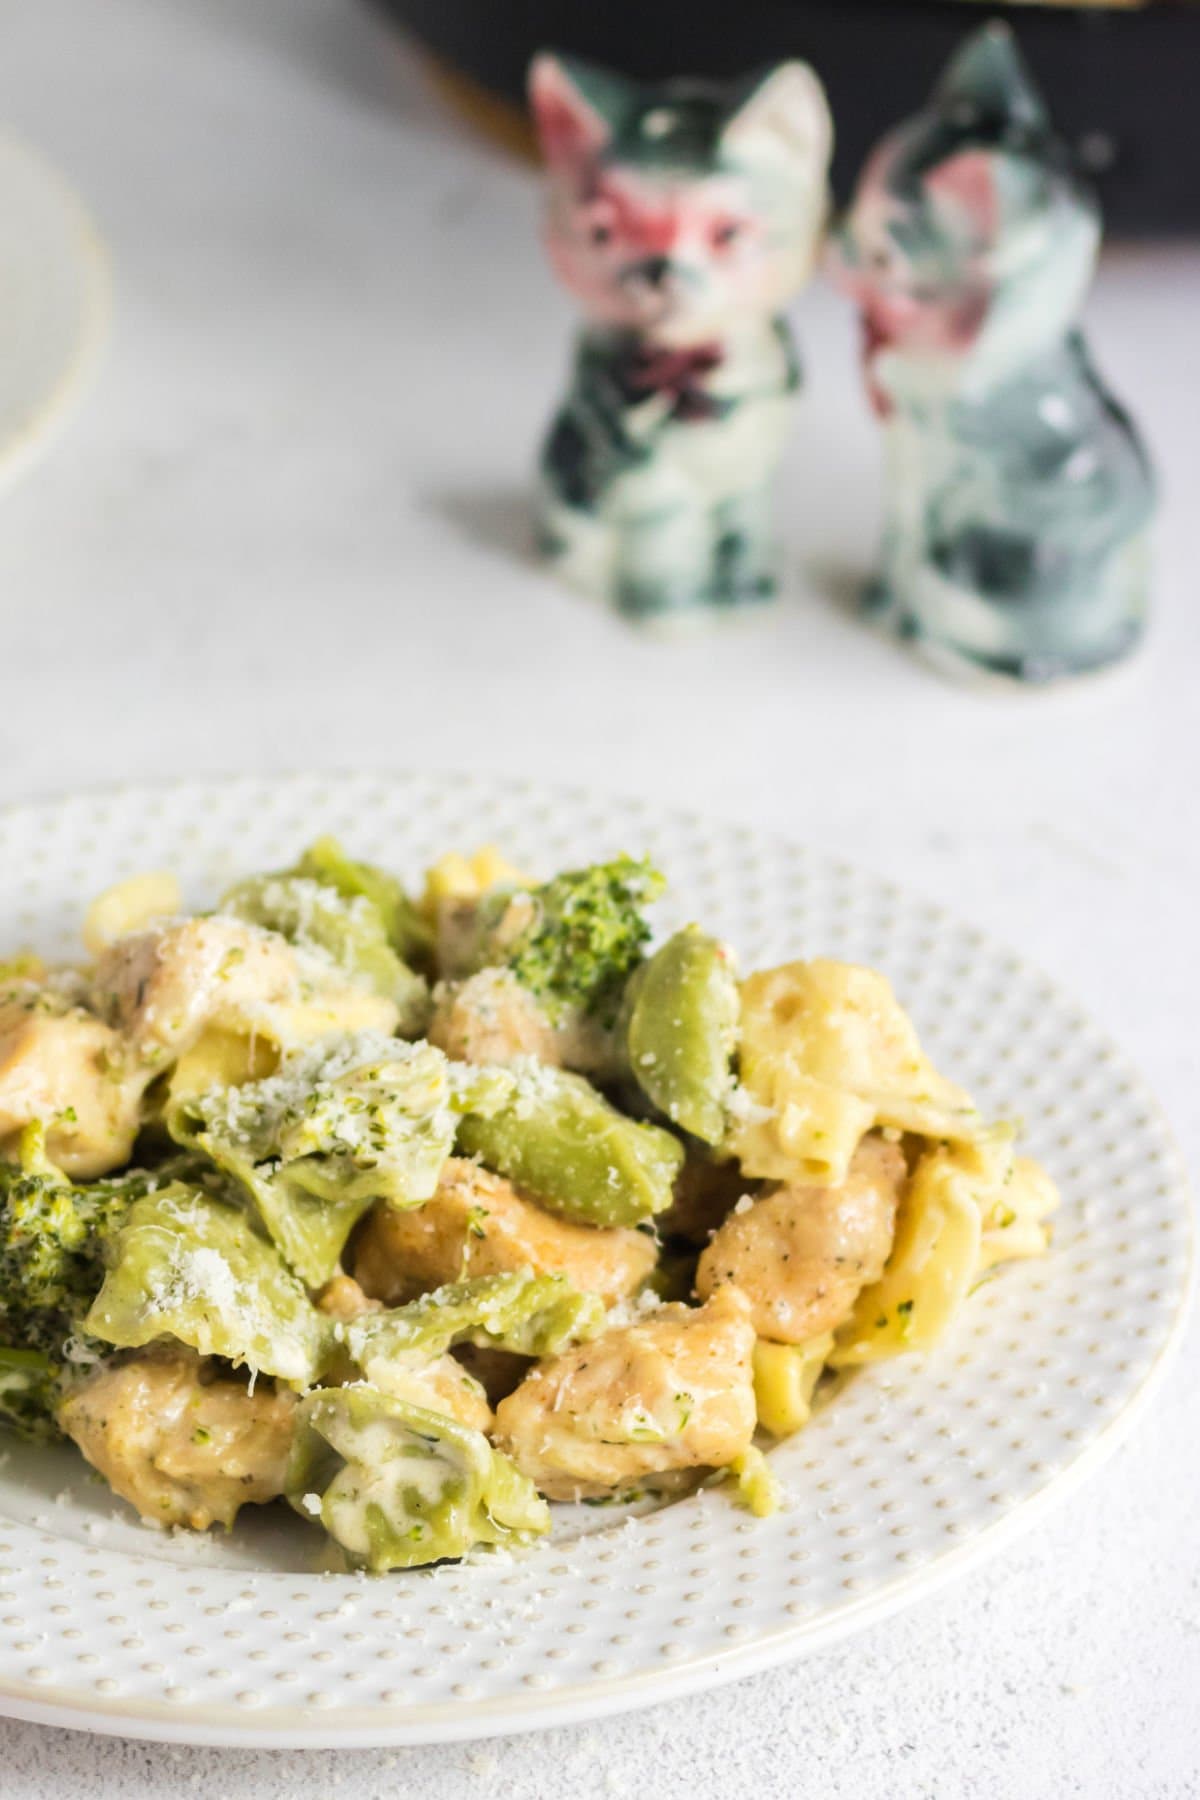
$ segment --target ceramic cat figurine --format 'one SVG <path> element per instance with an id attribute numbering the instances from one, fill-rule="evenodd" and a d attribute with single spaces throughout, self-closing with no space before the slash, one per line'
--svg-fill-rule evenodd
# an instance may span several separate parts
<path id="1" fill-rule="evenodd" d="M 1101 231 L 1096 206 L 1074 175 L 1007 29 L 991 25 L 974 35 L 951 63 L 927 108 L 883 139 L 867 162 L 832 259 L 834 276 L 861 308 L 867 388 L 886 431 L 886 519 L 882 571 L 870 601 L 884 620 L 951 667 L 1044 682 L 1099 668 L 1125 656 L 1142 633 L 1148 582 L 1147 527 L 1153 507 L 1152 477 L 1136 430 L 1099 377 L 1075 322 L 1093 271 Z"/>
<path id="2" fill-rule="evenodd" d="M 769 599 L 775 585 L 769 487 L 787 432 L 800 372 L 782 309 L 813 269 L 826 214 L 831 124 L 822 88 L 806 64 L 790 63 L 728 88 L 682 80 L 646 86 L 576 61 L 541 54 L 530 69 L 531 102 L 548 172 L 547 246 L 554 270 L 588 316 L 577 346 L 569 391 L 552 425 L 542 453 L 537 521 L 541 546 L 567 580 L 639 619 L 671 622 Z"/>

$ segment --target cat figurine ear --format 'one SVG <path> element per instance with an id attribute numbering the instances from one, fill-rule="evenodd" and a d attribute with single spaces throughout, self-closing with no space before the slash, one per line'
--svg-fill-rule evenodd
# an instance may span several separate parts
<path id="1" fill-rule="evenodd" d="M 833 123 L 825 93 L 813 70 L 805 63 L 790 60 L 755 78 L 747 95 L 738 102 L 722 131 L 722 149 L 730 156 L 774 155 L 792 162 L 807 183 L 817 174 L 817 185 L 822 187 L 832 148 Z"/>
<path id="2" fill-rule="evenodd" d="M 1043 99 L 1032 80 L 1011 32 L 1003 27 L 988 26 L 968 39 L 949 62 L 934 90 L 930 109 L 940 111 L 955 127 L 992 131 L 1011 142 L 1018 138 L 1048 140 L 1051 136 L 1050 118 Z"/>
<path id="3" fill-rule="evenodd" d="M 1097 373 L 1076 323 L 1099 247 L 1099 218 L 1094 199 L 1079 179 L 1008 29 L 990 25 L 970 38 L 945 71 L 926 109 L 897 127 L 876 146 L 862 172 L 831 263 L 834 277 L 861 309 L 867 388 L 886 435 L 886 495 L 883 567 L 869 599 L 876 617 L 919 645 L 944 667 L 1040 683 L 1105 667 L 1126 655 L 1142 635 L 1148 584 L 1147 526 L 1153 509 L 1153 481 L 1138 433 Z"/>
<path id="4" fill-rule="evenodd" d="M 833 121 L 823 87 L 809 65 L 792 60 L 752 79 L 745 94 L 737 99 L 721 133 L 721 156 L 735 165 L 756 166 L 777 172 L 786 180 L 792 194 L 793 287 L 798 289 L 809 275 L 820 250 L 829 208 L 827 173 L 833 145 Z"/>
<path id="5" fill-rule="evenodd" d="M 548 165 L 574 164 L 597 156 L 611 137 L 611 129 L 602 112 L 588 97 L 570 62 L 547 51 L 536 56 L 530 67 L 528 89 L 531 108 L 542 154 Z M 595 71 L 591 85 L 595 85 Z"/>
<path id="6" fill-rule="evenodd" d="M 539 542 L 547 558 L 569 583 L 611 602 L 628 617 L 663 624 L 743 610 L 772 596 L 776 578 L 770 522 L 770 483 L 786 434 L 800 376 L 782 309 L 810 272 L 824 223 L 831 127 L 820 84 L 803 64 L 789 64 L 726 86 L 684 79 L 645 84 L 581 62 L 543 53 L 530 68 L 530 101 L 547 165 L 546 243 L 553 269 L 586 315 L 567 394 L 553 421 L 540 461 L 537 516 Z"/>

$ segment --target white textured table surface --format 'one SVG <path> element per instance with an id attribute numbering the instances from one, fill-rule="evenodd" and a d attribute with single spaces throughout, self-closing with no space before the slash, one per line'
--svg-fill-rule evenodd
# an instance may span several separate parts
<path id="1" fill-rule="evenodd" d="M 794 590 L 770 622 L 673 646 L 645 642 L 559 592 L 523 560 L 525 467 L 562 367 L 568 319 L 534 250 L 534 186 L 445 123 L 383 25 L 347 0 L 4 0 L 0 5 L 0 121 L 36 141 L 84 191 L 113 250 L 116 335 L 96 389 L 46 461 L 4 500 L 0 555 L 5 681 L 0 713 L 0 802 L 96 781 L 218 770 L 431 763 L 552 774 L 776 826 L 886 870 L 1008 938 L 1076 990 L 1137 1057 L 1166 1104 L 1194 1168 L 1200 1148 L 1197 777 L 1200 772 L 1200 608 L 1195 577 L 1200 466 L 1193 381 L 1200 255 L 1186 249 L 1126 252 L 1108 260 L 1090 314 L 1100 359 L 1146 423 L 1166 486 L 1155 635 L 1142 661 L 1118 678 L 1063 697 L 978 697 L 949 688 L 867 634 L 822 594 L 865 566 L 875 532 L 877 451 L 857 388 L 849 319 L 827 292 L 806 295 L 798 315 L 811 381 L 784 486 Z M 345 1754 L 176 1751 L 0 1723 L 0 1791 L 7 1800 L 147 1800 L 191 1794 L 265 1800 L 297 1794 L 577 1796 L 1016 1797 L 1190 1795 L 1200 1779 L 1200 1342 L 1195 1331 L 1152 1413 L 1101 1476 L 1004 1559 L 822 1659 L 636 1717 L 471 1748 Z"/>

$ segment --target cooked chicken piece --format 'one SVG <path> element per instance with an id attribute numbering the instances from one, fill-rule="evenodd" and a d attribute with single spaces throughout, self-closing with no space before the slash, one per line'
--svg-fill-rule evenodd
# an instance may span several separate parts
<path id="1" fill-rule="evenodd" d="M 423 1365 L 410 1365 L 399 1361 L 388 1364 L 374 1363 L 371 1369 L 372 1385 L 393 1396 L 429 1411 L 445 1414 L 469 1427 L 485 1432 L 492 1428 L 493 1415 L 484 1387 L 449 1353 Z"/>
<path id="2" fill-rule="evenodd" d="M 750 1299 L 754 1329 L 760 1337 L 786 1343 L 801 1343 L 838 1326 L 850 1313 L 860 1289 L 879 1278 L 892 1248 L 899 1190 L 907 1172 L 899 1145 L 868 1135 L 854 1154 L 846 1181 L 838 1187 L 786 1186 L 729 1215 L 700 1259 L 695 1288 L 705 1298 L 732 1283 Z"/>
<path id="3" fill-rule="evenodd" d="M 394 1002 L 346 982 L 332 967 L 295 949 L 279 936 L 233 918 L 217 916 L 172 921 L 118 941 L 99 958 L 92 984 L 100 1012 L 126 1034 L 134 1054 L 145 1066 L 162 1067 L 194 1045 L 208 1026 L 248 1024 L 285 1049 L 335 1031 L 394 1030 L 398 1016 Z"/>
<path id="4" fill-rule="evenodd" d="M 102 1368 L 72 1393 L 59 1409 L 59 1424 L 119 1495 L 133 1505 L 147 1523 L 203 1530 L 216 1521 L 230 1527 L 242 1504 L 267 1502 L 282 1493 L 293 1428 L 294 1394 L 260 1385 L 251 1393 L 244 1383 L 212 1375 L 211 1367 L 189 1352 L 143 1353 L 125 1362 Z"/>
<path id="5" fill-rule="evenodd" d="M 590 1342 L 538 1364 L 496 1411 L 496 1441 L 548 1498 L 571 1499 L 603 1495 L 628 1484 L 693 1468 L 724 1466 L 749 1447 L 756 1423 L 751 1364 L 755 1337 L 745 1297 L 729 1287 L 699 1309 L 675 1304 L 663 1306 L 640 1322 L 609 1330 Z"/>
<path id="6" fill-rule="evenodd" d="M 461 1157 L 448 1160 L 433 1198 L 420 1207 L 401 1211 L 378 1205 L 362 1228 L 355 1253 L 354 1276 L 366 1294 L 390 1304 L 401 1303 L 447 1282 L 529 1268 L 538 1274 L 564 1274 L 575 1287 L 612 1301 L 635 1290 L 655 1265 L 656 1245 L 649 1236 L 633 1229 L 587 1227 L 557 1218 L 520 1193 L 510 1182 Z"/>
<path id="7" fill-rule="evenodd" d="M 586 1073 L 606 1072 L 614 1064 L 611 1038 L 598 1023 L 570 1008 L 553 1024 L 537 1000 L 506 968 L 486 968 L 462 981 L 441 982 L 435 990 L 435 1008 L 427 1036 L 453 1060 L 477 1064 L 510 1064 L 519 1059 L 531 1057 L 542 1063 Z"/>
<path id="8" fill-rule="evenodd" d="M 363 1314 L 380 1310 L 381 1302 L 366 1295 L 357 1281 L 342 1273 L 333 1277 L 322 1289 L 316 1302 L 318 1310 L 337 1321 L 349 1322 Z"/>
<path id="9" fill-rule="evenodd" d="M 121 1039 L 107 1024 L 59 994 L 32 981 L 18 980 L 0 987 L 0 1147 L 26 1125 L 39 1120 L 46 1126 L 46 1151 L 51 1160 L 72 1176 L 89 1179 L 127 1162 L 138 1126 L 140 1095 L 145 1082 L 124 1071 Z"/>
<path id="10" fill-rule="evenodd" d="M 562 1053 L 558 1035 L 533 995 L 504 968 L 487 968 L 460 982 L 443 982 L 435 991 L 435 1007 L 427 1036 L 452 1059 L 475 1064 L 506 1064 L 525 1056 L 561 1067 Z"/>
<path id="11" fill-rule="evenodd" d="M 293 952 L 284 940 L 234 920 L 198 918 L 169 922 L 118 940 L 100 956 L 94 973 L 94 989 L 98 1006 L 128 1036 L 142 1061 L 159 1062 L 174 1058 L 197 1040 L 205 1026 L 224 1016 L 252 1011 L 296 997 L 296 972 Z"/>

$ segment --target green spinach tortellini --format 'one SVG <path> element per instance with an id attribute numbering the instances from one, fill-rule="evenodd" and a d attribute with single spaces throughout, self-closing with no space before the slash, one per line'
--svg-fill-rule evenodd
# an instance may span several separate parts
<path id="1" fill-rule="evenodd" d="M 365 898 L 377 909 L 390 946 L 405 963 L 423 968 L 432 955 L 435 935 L 397 878 L 374 865 L 351 859 L 335 837 L 324 836 L 313 843 L 299 858 L 294 873 L 314 880 L 333 888 L 346 899 Z"/>
<path id="2" fill-rule="evenodd" d="M 537 1357 L 555 1354 L 567 1345 L 595 1335 L 604 1326 L 605 1308 L 598 1296 L 576 1292 L 563 1276 L 513 1272 L 446 1285 L 404 1306 L 364 1315 L 344 1328 L 343 1343 L 368 1380 L 381 1379 L 381 1368 L 398 1360 L 429 1361 L 461 1342 Z"/>
<path id="3" fill-rule="evenodd" d="M 487 1110 L 507 1096 L 513 1081 L 505 1072 L 454 1068 L 436 1047 L 365 1033 L 294 1054 L 273 1077 L 183 1100 L 168 1114 L 168 1127 L 178 1143 L 201 1151 L 246 1190 L 271 1237 L 294 1269 L 312 1287 L 331 1277 L 352 1227 L 375 1199 L 400 1207 L 416 1206 L 431 1198 L 454 1142 L 459 1112 L 466 1106 Z"/>
<path id="4" fill-rule="evenodd" d="M 218 1356 L 298 1386 L 315 1381 L 324 1360 L 329 1327 L 271 1242 L 259 1235 L 242 1209 L 178 1182 L 135 1202 L 109 1249 L 110 1268 L 84 1322 L 84 1331 L 103 1342 L 122 1348 L 141 1347 L 163 1337 L 172 1337 L 204 1356 Z"/>
<path id="5" fill-rule="evenodd" d="M 300 1402 L 298 1424 L 285 1480 L 286 1497 L 301 1516 L 323 1525 L 352 1565 L 376 1571 L 417 1566 L 463 1555 L 476 1544 L 520 1544 L 549 1530 L 549 1509 L 530 1481 L 478 1431 L 365 1384 L 313 1391 Z"/>
<path id="6" fill-rule="evenodd" d="M 429 1010 L 428 984 L 396 953 L 378 904 L 364 892 L 305 873 L 291 871 L 278 874 L 252 877 L 229 891 L 221 902 L 220 911 L 278 933 L 297 946 L 329 959 L 343 974 L 398 1005 L 401 1034 L 414 1037 L 423 1029 Z"/>
<path id="7" fill-rule="evenodd" d="M 620 1030 L 629 1070 L 644 1094 L 670 1121 L 711 1146 L 720 1145 L 727 1131 L 727 1103 L 733 1084 L 732 1058 L 737 1036 L 739 997 L 734 960 L 727 946 L 691 924 L 671 937 L 631 978 L 623 1003 Z"/>
<path id="8" fill-rule="evenodd" d="M 515 1086 L 510 1096 L 487 1116 L 472 1112 L 462 1119 L 458 1134 L 458 1148 L 529 1192 L 550 1210 L 578 1223 L 603 1227 L 635 1225 L 666 1209 L 672 1203 L 674 1182 L 684 1160 L 683 1146 L 671 1133 L 653 1125 L 640 1123 L 622 1114 L 582 1077 L 529 1061 L 517 1069 Z"/>

